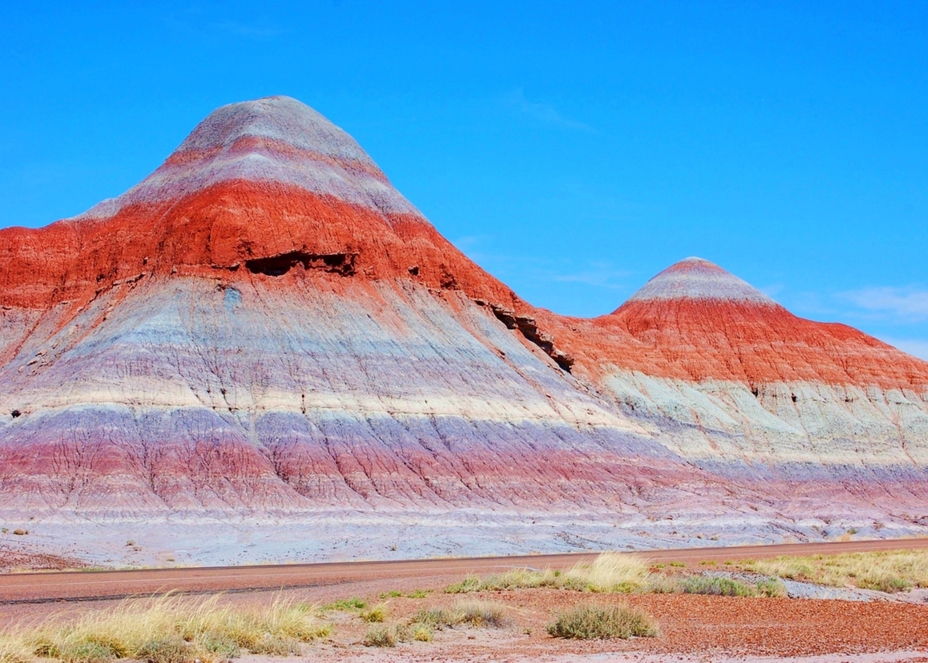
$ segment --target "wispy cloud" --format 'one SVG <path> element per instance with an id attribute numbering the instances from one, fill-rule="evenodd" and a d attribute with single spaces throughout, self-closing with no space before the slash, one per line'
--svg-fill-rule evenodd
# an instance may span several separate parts
<path id="1" fill-rule="evenodd" d="M 525 96 L 523 88 L 518 88 L 505 97 L 505 101 L 508 106 L 523 114 L 543 123 L 569 129 L 590 132 L 595 132 L 594 128 L 587 124 L 565 117 L 552 104 L 529 101 Z"/>
<path id="2" fill-rule="evenodd" d="M 549 283 L 578 284 L 611 290 L 625 291 L 629 290 L 629 280 L 636 275 L 631 271 L 620 269 L 608 262 L 591 262 L 580 264 L 572 260 L 552 260 L 531 256 L 498 253 L 490 246 L 489 235 L 460 237 L 453 243 L 484 268 L 498 276 L 519 281 L 527 281 Z"/>
<path id="3" fill-rule="evenodd" d="M 884 317 L 889 317 L 898 322 L 914 322 L 928 319 L 928 290 L 914 287 L 903 288 L 893 287 L 871 287 L 862 289 L 839 293 L 838 297 L 865 311 Z"/>
<path id="4" fill-rule="evenodd" d="M 770 298 L 775 299 L 778 294 L 784 291 L 785 286 L 781 283 L 776 283 L 757 288 Z"/>
<path id="5" fill-rule="evenodd" d="M 455 238 L 452 243 L 459 249 L 463 251 L 470 251 L 477 250 L 481 247 L 492 241 L 492 235 L 480 234 L 478 235 L 468 235 Z"/>
<path id="6" fill-rule="evenodd" d="M 627 289 L 626 281 L 633 274 L 629 271 L 617 269 L 608 263 L 593 263 L 586 268 L 577 271 L 545 270 L 540 270 L 542 277 L 554 282 L 569 283 L 578 283 L 595 287 L 614 289 Z"/>

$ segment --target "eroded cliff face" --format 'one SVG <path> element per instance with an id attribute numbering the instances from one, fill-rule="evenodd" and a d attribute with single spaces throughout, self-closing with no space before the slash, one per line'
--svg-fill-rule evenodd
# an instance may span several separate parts
<path id="1" fill-rule="evenodd" d="M 565 318 L 525 303 L 443 239 L 348 135 L 296 100 L 278 97 L 222 107 L 206 119 L 155 173 L 121 197 L 40 230 L 0 230 L 0 509 L 9 514 L 78 512 L 101 515 L 302 513 L 321 508 L 372 511 L 579 513 L 635 514 L 654 522 L 668 514 L 725 517 L 762 512 L 767 521 L 793 522 L 813 512 L 917 521 L 928 493 L 928 365 L 850 328 L 801 320 L 743 282 L 704 260 L 686 260 L 661 273 L 615 313 L 592 320 Z"/>

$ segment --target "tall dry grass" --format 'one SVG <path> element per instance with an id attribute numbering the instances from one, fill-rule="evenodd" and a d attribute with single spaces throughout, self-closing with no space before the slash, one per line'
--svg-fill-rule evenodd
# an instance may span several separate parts
<path id="1" fill-rule="evenodd" d="M 630 592 L 645 586 L 650 576 L 649 567 L 645 559 L 633 554 L 603 553 L 591 563 L 580 563 L 566 571 L 547 569 L 538 570 L 528 569 L 516 569 L 484 578 L 471 576 L 444 589 L 449 593 L 465 593 L 488 590 L 502 590 L 546 587 L 605 593 Z"/>
<path id="2" fill-rule="evenodd" d="M 26 644 L 16 639 L 5 639 L 0 636 L 0 663 L 31 663 L 34 657 Z"/>
<path id="3" fill-rule="evenodd" d="M 29 628 L 13 628 L 0 634 L 0 663 L 26 663 L 37 658 L 53 659 L 68 663 L 102 663 L 119 659 L 135 659 L 152 663 L 187 663 L 198 659 L 203 663 L 213 663 L 238 656 L 244 650 L 257 654 L 286 655 L 300 652 L 301 644 L 329 634 L 331 627 L 318 621 L 309 607 L 278 598 L 269 605 L 249 607 L 220 606 L 217 597 L 194 599 L 168 596 L 152 601 L 128 600 L 113 608 L 88 613 L 76 621 L 45 625 Z"/>
<path id="4" fill-rule="evenodd" d="M 618 592 L 630 592 L 643 586 L 647 581 L 650 575 L 648 563 L 642 558 L 636 555 L 630 554 L 602 553 L 590 565 L 578 564 L 564 574 L 566 581 L 578 585 L 586 591 L 609 593 Z"/>
<path id="5" fill-rule="evenodd" d="M 746 570 L 787 579 L 805 581 L 837 587 L 851 586 L 863 589 L 873 589 L 888 592 L 904 591 L 913 587 L 928 587 L 928 551 L 908 551 L 848 553 L 833 555 L 795 556 L 783 556 L 775 558 L 739 562 L 737 566 Z"/>

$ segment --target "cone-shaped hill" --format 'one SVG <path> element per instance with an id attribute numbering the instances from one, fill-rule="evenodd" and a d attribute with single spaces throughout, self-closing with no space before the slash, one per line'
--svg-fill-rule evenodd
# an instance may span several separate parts
<path id="1" fill-rule="evenodd" d="M 928 365 L 848 327 L 799 319 L 748 284 L 703 260 L 689 258 L 660 273 L 614 313 L 591 320 L 567 318 L 530 306 L 454 248 L 395 188 L 352 138 L 296 99 L 274 97 L 222 107 L 206 118 L 158 169 L 126 194 L 42 229 L 0 229 L 0 511 L 9 522 L 32 517 L 54 529 L 73 516 L 104 524 L 119 537 L 156 517 L 170 523 L 149 545 L 199 550 L 195 534 L 208 522 L 221 529 L 233 516 L 246 537 L 270 517 L 288 520 L 282 538 L 341 541 L 363 532 L 350 549 L 356 554 L 381 555 L 400 521 L 415 527 L 422 547 L 399 553 L 567 549 L 593 535 L 606 546 L 630 541 L 683 541 L 710 526 L 719 537 L 774 541 L 784 530 L 815 536 L 808 519 L 882 523 L 884 533 L 920 531 L 912 516 L 928 495 Z M 203 553 L 202 561 L 233 560 L 226 552 Z M 321 543 L 306 555 L 327 557 Z"/>
<path id="2" fill-rule="evenodd" d="M 122 196 L 103 202 L 79 217 L 59 222 L 41 230 L 11 229 L 0 234 L 0 305 L 40 307 L 70 299 L 85 301 L 116 281 L 169 274 L 217 276 L 242 271 L 279 276 L 296 267 L 367 278 L 408 277 L 433 288 L 451 284 L 483 298 L 503 301 L 512 308 L 512 293 L 461 255 L 391 186 L 386 177 L 350 136 L 302 103 L 284 96 L 224 106 L 207 117 L 157 171 Z"/>
<path id="3" fill-rule="evenodd" d="M 922 388 L 928 384 L 928 365 L 846 325 L 818 323 L 795 316 L 757 289 L 712 263 L 698 258 L 690 258 L 675 264 L 654 277 L 608 318 L 644 346 L 627 365 L 655 374 L 701 380 L 712 379 L 744 381 L 752 385 L 791 380 L 808 380 L 840 385 Z"/>

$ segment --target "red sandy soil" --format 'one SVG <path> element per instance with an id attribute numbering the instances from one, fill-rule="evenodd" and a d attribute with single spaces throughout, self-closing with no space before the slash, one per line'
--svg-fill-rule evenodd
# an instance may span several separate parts
<path id="1" fill-rule="evenodd" d="M 861 603 L 819 600 L 746 598 L 682 595 L 598 595 L 562 590 L 523 590 L 479 593 L 461 597 L 436 591 L 425 598 L 379 598 L 390 590 L 409 591 L 417 586 L 409 582 L 379 581 L 360 594 L 338 594 L 308 590 L 291 591 L 283 594 L 296 600 L 317 603 L 358 595 L 370 604 L 386 601 L 391 622 L 404 622 L 422 608 L 451 604 L 458 600 L 480 599 L 506 605 L 511 624 L 501 629 L 452 628 L 437 632 L 432 643 L 406 642 L 389 651 L 389 660 L 529 660 L 550 656 L 574 656 L 613 653 L 666 656 L 678 654 L 723 657 L 754 655 L 782 657 L 910 651 L 928 651 L 928 606 L 883 602 Z M 627 603 L 645 610 L 657 620 L 661 632 L 657 638 L 584 642 L 559 640 L 548 636 L 545 629 L 559 611 L 584 603 L 610 604 Z M 334 634 L 326 641 L 307 646 L 306 656 L 326 660 L 353 660 L 360 655 L 374 653 L 361 643 L 369 627 L 353 612 L 330 612 L 327 617 L 335 623 Z M 18 619 L 67 619 L 115 602 L 76 604 L 64 613 L 60 604 L 18 607 Z M 269 601 L 278 594 L 265 592 L 247 595 L 227 595 L 224 600 L 239 602 Z"/>

